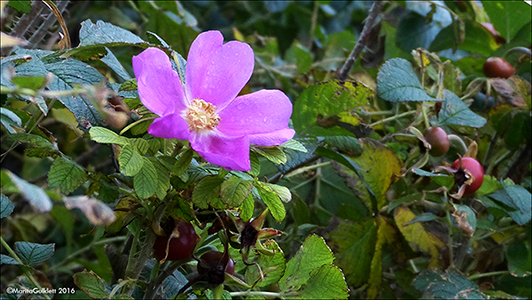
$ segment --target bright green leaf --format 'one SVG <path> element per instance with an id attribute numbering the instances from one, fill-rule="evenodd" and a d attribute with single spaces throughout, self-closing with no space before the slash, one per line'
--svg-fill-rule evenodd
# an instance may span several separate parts
<path id="1" fill-rule="evenodd" d="M 226 204 L 231 207 L 238 207 L 242 204 L 249 194 L 253 185 L 253 181 L 245 180 L 236 176 L 233 176 L 223 182 L 220 193 L 221 198 L 222 202 Z"/>
<path id="2" fill-rule="evenodd" d="M 305 241 L 301 247 L 294 256 L 286 265 L 286 269 L 284 275 L 279 281 L 279 287 L 283 292 L 290 291 L 294 291 L 298 290 L 309 281 L 312 272 L 317 270 L 323 266 L 332 264 L 334 260 L 334 257 L 330 249 L 322 238 L 316 235 L 310 235 Z"/>
<path id="3" fill-rule="evenodd" d="M 270 240 L 265 243 L 264 247 L 267 249 L 276 252 L 272 255 L 267 255 L 258 253 L 259 256 L 256 262 L 257 262 L 258 266 L 256 265 L 249 266 L 246 270 L 245 274 L 246 282 L 253 283 L 259 281 L 256 286 L 259 287 L 265 287 L 271 284 L 277 283 L 285 271 L 285 260 L 284 255 L 282 250 L 274 240 Z M 264 276 L 261 281 L 261 278 L 258 265 L 260 267 Z"/>
<path id="4" fill-rule="evenodd" d="M 157 174 L 157 188 L 155 193 L 159 200 L 163 200 L 166 196 L 167 192 L 171 185 L 170 182 L 170 172 L 158 158 L 154 157 L 149 157 L 149 159 L 152 163 L 156 170 Z"/>
<path id="5" fill-rule="evenodd" d="M 91 140 L 95 141 L 99 143 L 105 143 L 121 145 L 122 146 L 127 144 L 128 143 L 128 139 L 124 137 L 120 136 L 114 132 L 108 129 L 102 127 L 94 126 L 89 131 L 89 135 L 90 133 Z"/>
<path id="6" fill-rule="evenodd" d="M 286 163 L 287 159 L 286 155 L 284 153 L 280 148 L 276 147 L 253 147 L 252 150 L 268 159 L 270 161 L 276 164 L 281 164 Z"/>
<path id="7" fill-rule="evenodd" d="M 314 271 L 306 284 L 301 287 L 297 294 L 304 299 L 348 299 L 349 291 L 342 271 L 337 267 L 333 265 L 322 265 L 315 273 Z"/>
<path id="8" fill-rule="evenodd" d="M 286 215 L 286 211 L 284 205 L 279 196 L 271 188 L 267 186 L 263 183 L 257 181 L 255 185 L 260 196 L 263 201 L 269 209 L 273 217 L 280 223 L 284 219 Z"/>
<path id="9" fill-rule="evenodd" d="M 121 171 L 124 175 L 129 176 L 135 176 L 142 168 L 144 162 L 143 158 L 139 153 L 135 151 L 131 145 L 127 144 L 122 149 L 118 158 L 119 163 Z"/>
<path id="10" fill-rule="evenodd" d="M 244 221 L 246 222 L 250 220 L 253 216 L 255 202 L 252 193 L 249 193 L 248 195 L 242 204 L 240 210 L 241 208 L 240 218 Z"/>
<path id="11" fill-rule="evenodd" d="M 133 183 L 136 193 L 141 199 L 145 199 L 150 197 L 156 193 L 158 186 L 158 175 L 156 169 L 150 160 L 146 157 L 141 157 L 142 161 L 143 161 L 141 169 L 133 176 Z"/>

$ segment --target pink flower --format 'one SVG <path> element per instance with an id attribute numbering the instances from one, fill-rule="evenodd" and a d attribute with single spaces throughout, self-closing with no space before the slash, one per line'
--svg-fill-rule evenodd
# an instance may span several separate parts
<path id="1" fill-rule="evenodd" d="M 250 78 L 254 67 L 254 54 L 250 46 L 234 40 L 223 45 L 223 35 L 218 31 L 209 31 L 200 34 L 191 45 L 186 67 L 185 86 L 181 83 L 178 75 L 173 69 L 169 58 L 163 51 L 156 48 L 149 48 L 133 58 L 133 68 L 137 80 L 139 96 L 145 107 L 159 116 L 149 127 L 148 132 L 154 136 L 189 140 L 192 148 L 210 163 L 219 165 L 231 170 L 250 171 L 249 143 L 264 146 L 272 146 L 281 144 L 292 138 L 295 132 L 287 126 L 292 112 L 292 104 L 285 94 L 278 90 L 263 90 L 236 97 Z"/>

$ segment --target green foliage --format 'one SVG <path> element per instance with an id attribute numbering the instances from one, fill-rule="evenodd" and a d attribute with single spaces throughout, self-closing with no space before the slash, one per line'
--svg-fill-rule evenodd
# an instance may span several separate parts
<path id="1" fill-rule="evenodd" d="M 20 259 L 27 264 L 33 265 L 38 264 L 47 260 L 54 255 L 54 248 L 55 248 L 54 244 L 43 244 L 45 245 L 40 244 L 25 242 L 17 242 L 14 246 L 14 250 Z"/>
<path id="2" fill-rule="evenodd" d="M 59 187 L 62 193 L 67 194 L 71 193 L 86 181 L 88 177 L 83 168 L 76 163 L 62 157 L 58 157 L 52 165 L 48 174 L 48 183 L 51 188 Z"/>

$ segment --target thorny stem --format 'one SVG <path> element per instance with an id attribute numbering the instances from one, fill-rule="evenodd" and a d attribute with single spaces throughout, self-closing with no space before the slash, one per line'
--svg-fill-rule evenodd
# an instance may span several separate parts
<path id="1" fill-rule="evenodd" d="M 386 1 L 374 1 L 364 25 L 360 38 L 357 42 L 350 55 L 342 68 L 338 77 L 339 81 L 345 81 L 354 64 L 358 58 L 365 46 L 368 40 L 369 34 L 377 17 L 381 11 Z"/>
<path id="2" fill-rule="evenodd" d="M 450 207 L 448 206 L 446 210 L 446 222 L 448 225 L 448 247 L 449 251 L 450 267 L 453 268 L 455 267 L 454 262 L 453 243 L 452 232 L 453 226 L 450 213 L 450 211 L 449 213 Z M 449 204 L 449 199 L 445 190 L 444 193 L 445 202 Z"/>
<path id="3" fill-rule="evenodd" d="M 28 271 L 26 266 L 18 256 L 1 236 L 0 235 L 0 240 L 2 245 L 4 246 L 11 256 L 13 258 L 20 264 L 23 266 L 23 271 L 32 284 L 38 289 L 41 290 L 42 288 L 40 285 L 29 271 Z M 45 293 L 42 294 L 45 299 L 50 300 L 51 298 Z"/>

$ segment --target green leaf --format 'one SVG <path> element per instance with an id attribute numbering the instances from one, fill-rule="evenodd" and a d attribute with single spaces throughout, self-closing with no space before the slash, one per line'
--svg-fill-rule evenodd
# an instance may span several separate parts
<path id="1" fill-rule="evenodd" d="M 283 203 L 280 198 L 278 194 L 274 192 L 271 188 L 267 186 L 262 182 L 256 181 L 255 186 L 261 198 L 266 205 L 269 209 L 272 215 L 278 222 L 282 222 L 286 215 L 286 211 Z"/>
<path id="2" fill-rule="evenodd" d="M 102 59 L 101 57 L 101 61 L 111 68 L 116 74 L 124 80 L 126 80 L 126 81 L 131 79 L 131 77 L 112 52 L 106 46 L 105 49 L 107 51 L 107 55 L 105 55 Z"/>
<path id="3" fill-rule="evenodd" d="M 375 245 L 377 238 L 377 228 L 373 219 L 360 223 L 355 223 L 341 222 L 336 229 L 330 233 L 330 244 L 335 249 L 336 257 L 336 262 L 346 275 L 349 284 L 355 286 L 360 286 L 368 280 L 370 274 L 372 258 L 375 252 Z M 357 261 L 357 264 L 352 263 Z"/>
<path id="4" fill-rule="evenodd" d="M 25 242 L 16 242 L 14 245 L 14 250 L 21 260 L 30 265 L 37 264 L 45 261 L 52 257 L 54 253 L 55 244 L 40 244 Z"/>
<path id="5" fill-rule="evenodd" d="M 47 80 L 46 76 L 17 76 L 12 79 L 12 83 L 21 88 L 26 88 L 34 90 L 37 90 L 43 87 Z"/>
<path id="6" fill-rule="evenodd" d="M 146 157 L 141 157 L 142 161 L 143 161 L 141 169 L 134 175 L 133 179 L 133 183 L 136 193 L 141 199 L 145 199 L 150 197 L 156 193 L 158 186 L 158 176 L 157 171 L 155 167 L 150 160 Z"/>
<path id="7" fill-rule="evenodd" d="M 3 254 L 0 254 L 0 265 L 8 264 L 13 265 L 20 265 L 20 263 L 18 261 L 11 257 Z"/>
<path id="8" fill-rule="evenodd" d="M 407 60 L 399 58 L 387 60 L 379 70 L 377 80 L 378 92 L 378 96 L 383 99 L 393 102 L 414 101 L 439 101 L 439 100 L 431 97 L 425 92 L 420 82 L 411 65 Z"/>
<path id="9" fill-rule="evenodd" d="M 315 272 L 313 272 L 307 283 L 298 291 L 298 295 L 304 299 L 348 299 L 349 291 L 342 271 L 337 267 L 333 265 L 323 265 Z"/>
<path id="10" fill-rule="evenodd" d="M 106 291 L 104 282 L 101 278 L 92 271 L 88 272 L 85 269 L 83 272 L 77 273 L 73 275 L 74 283 L 89 296 L 95 299 L 107 298 L 109 295 Z"/>
<path id="11" fill-rule="evenodd" d="M 118 160 L 120 165 L 120 169 L 123 174 L 127 176 L 134 176 L 142 169 L 144 161 L 139 153 L 135 151 L 131 145 L 127 144 L 122 149 L 119 155 Z"/>
<path id="12" fill-rule="evenodd" d="M 8 197 L 3 194 L 0 194 L 0 219 L 4 218 L 10 215 L 13 211 L 15 206 L 14 205 L 8 198 Z"/>
<path id="13" fill-rule="evenodd" d="M 44 76 L 51 72 L 54 76 L 52 81 L 47 85 L 47 89 L 54 91 L 67 91 L 72 90 L 75 85 L 94 85 L 106 80 L 104 76 L 99 71 L 83 62 L 70 58 L 51 57 L 43 60 L 43 58 L 50 55 L 54 56 L 57 53 L 50 51 L 16 48 L 15 53 L 29 55 L 34 59 L 14 67 L 18 75 L 35 76 Z M 62 97 L 58 97 L 58 100 L 75 115 L 77 120 L 81 127 L 86 128 L 100 124 L 102 119 L 100 115 L 96 110 L 90 100 L 80 96 L 75 97 L 67 96 Z"/>
<path id="14" fill-rule="evenodd" d="M 391 184 L 395 182 L 400 174 L 402 164 L 394 152 L 379 142 L 371 139 L 358 139 L 361 145 L 363 150 L 362 154 L 356 157 L 352 157 L 348 155 L 343 156 L 349 158 L 365 171 L 353 172 L 351 169 L 340 166 L 337 169 L 341 176 L 346 177 L 347 185 L 354 190 L 360 199 L 364 201 L 368 209 L 373 210 L 382 208 L 386 202 L 385 195 Z M 376 199 L 375 208 L 369 191 L 365 184 L 369 187 L 369 190 L 373 192 Z M 362 178 L 363 182 L 359 179 Z"/>
<path id="15" fill-rule="evenodd" d="M 329 118 L 336 118 L 339 113 L 348 112 L 356 108 L 366 105 L 368 101 L 373 95 L 373 91 L 369 88 L 360 83 L 352 82 L 329 81 L 306 88 L 297 99 L 294 105 L 292 117 L 294 128 L 299 134 L 303 133 L 316 136 L 327 135 L 352 135 L 349 130 L 333 125 L 320 124 L 320 122 Z"/>
<path id="16" fill-rule="evenodd" d="M 166 196 L 167 192 L 171 185 L 170 182 L 170 172 L 158 158 L 154 157 L 149 157 L 149 159 L 152 163 L 156 170 L 157 174 L 157 186 L 155 194 L 159 200 L 163 200 Z"/>
<path id="17" fill-rule="evenodd" d="M 22 121 L 18 115 L 7 109 L 2 107 L 0 107 L 0 119 L 1 123 L 5 126 L 6 130 L 11 134 L 15 134 L 15 131 L 13 127 L 21 127 L 22 125 Z"/>
<path id="18" fill-rule="evenodd" d="M 28 182 L 20 178 L 16 175 L 9 171 L 6 171 L 13 184 L 18 188 L 20 192 L 24 197 L 32 206 L 36 210 L 42 213 L 49 212 L 52 208 L 52 203 L 49 197 L 44 190 L 39 187 Z"/>
<path id="19" fill-rule="evenodd" d="M 248 195 L 242 204 L 240 208 L 241 209 L 240 218 L 244 221 L 246 222 L 250 220 L 253 216 L 255 202 L 252 193 L 249 193 Z"/>
<path id="20" fill-rule="evenodd" d="M 532 217 L 532 213 L 530 205 L 530 200 L 532 196 L 526 189 L 520 186 L 516 185 L 508 185 L 503 183 L 504 190 L 499 190 L 488 196 L 516 210 L 510 210 L 503 207 L 502 209 L 508 213 L 512 218 L 516 222 L 520 225 L 524 225 L 530 221 Z"/>
<path id="21" fill-rule="evenodd" d="M 351 156 L 359 156 L 363 151 L 362 147 L 357 139 L 351 136 L 327 136 L 324 141 L 331 147 L 336 147 L 340 152 L 348 154 Z"/>
<path id="22" fill-rule="evenodd" d="M 276 164 L 281 164 L 286 163 L 287 159 L 287 158 L 283 151 L 278 147 L 253 147 L 252 150 L 257 153 L 268 159 L 270 161 Z"/>
<path id="23" fill-rule="evenodd" d="M 291 139 L 286 142 L 280 145 L 280 147 L 288 149 L 290 149 L 306 153 L 308 152 L 305 146 L 297 140 L 295 139 Z"/>
<path id="24" fill-rule="evenodd" d="M 298 70 L 298 74 L 300 74 L 300 75 L 305 73 L 311 68 L 313 60 L 309 50 L 301 44 L 297 43 L 294 47 L 294 55 L 296 59 L 296 65 Z"/>
<path id="25" fill-rule="evenodd" d="M 267 255 L 257 252 L 259 256 L 256 262 L 258 266 L 254 264 L 246 268 L 245 277 L 247 283 L 254 283 L 258 281 L 256 287 L 266 287 L 271 284 L 277 283 L 283 275 L 285 271 L 286 264 L 283 252 L 277 243 L 273 240 L 268 240 L 263 247 L 269 250 L 274 251 L 274 255 Z M 259 265 L 264 275 L 261 281 L 261 274 L 259 271 Z"/>
<path id="26" fill-rule="evenodd" d="M 502 36 L 506 38 L 506 39 L 509 44 L 523 26 L 531 21 L 530 7 L 530 3 L 526 3 L 526 1 L 488 1 L 481 3 L 488 15 L 490 20 L 493 25 Z"/>
<path id="27" fill-rule="evenodd" d="M 179 176 L 185 183 L 188 178 L 188 176 L 184 176 L 185 172 L 188 168 L 193 158 L 194 152 L 192 148 L 188 148 L 179 158 L 174 165 L 172 170 L 172 174 L 175 176 Z"/>
<path id="28" fill-rule="evenodd" d="M 531 251 L 527 244 L 520 240 L 516 240 L 508 245 L 505 250 L 505 256 L 508 262 L 508 268 L 512 275 L 515 276 L 522 277 L 531 275 Z"/>
<path id="29" fill-rule="evenodd" d="M 286 269 L 284 275 L 279 281 L 279 287 L 282 292 L 294 291 L 298 290 L 309 281 L 312 272 L 317 270 L 325 265 L 330 265 L 334 262 L 334 257 L 330 249 L 322 238 L 316 235 L 310 235 L 305 241 L 301 247 L 294 256 L 286 265 Z"/>
<path id="30" fill-rule="evenodd" d="M 87 181 L 88 177 L 84 169 L 80 166 L 74 162 L 68 159 L 62 157 L 58 157 L 52 165 L 48 174 L 48 183 L 51 188 L 59 187 L 62 193 L 67 194 L 71 193 L 85 182 Z"/>
<path id="31" fill-rule="evenodd" d="M 425 229 L 421 223 L 412 223 L 407 225 L 417 216 L 407 208 L 400 206 L 394 210 L 394 218 L 399 230 L 414 251 L 421 251 L 430 254 L 432 258 L 429 264 L 429 268 L 436 267 L 440 264 L 439 257 L 439 251 L 444 245 L 442 241 L 434 234 L 427 231 Z"/>
<path id="32" fill-rule="evenodd" d="M 287 187 L 279 185 L 268 183 L 264 183 L 264 185 L 268 187 L 274 191 L 280 198 L 283 202 L 287 203 L 291 201 L 292 197 L 292 195 L 290 191 Z"/>
<path id="33" fill-rule="evenodd" d="M 15 133 L 17 134 L 12 134 L 7 137 L 8 142 L 11 143 L 18 141 L 30 144 L 30 148 L 25 149 L 25 154 L 31 157 L 55 157 L 61 154 L 61 153 L 51 142 L 44 138 L 40 136 L 28 133 Z"/>
<path id="34" fill-rule="evenodd" d="M 420 291 L 424 292 L 424 296 L 421 298 L 446 299 L 487 299 L 486 295 L 482 293 L 477 285 L 458 272 L 452 269 L 445 273 L 439 270 L 426 270 L 419 274 L 412 283 L 413 286 Z"/>
<path id="35" fill-rule="evenodd" d="M 226 204 L 231 207 L 238 207 L 242 204 L 249 194 L 253 185 L 253 181 L 245 180 L 236 176 L 228 178 L 221 186 L 220 194 L 222 202 Z"/>
<path id="36" fill-rule="evenodd" d="M 132 138 L 134 139 L 129 139 L 129 143 L 133 146 L 133 149 L 141 155 L 145 155 L 148 151 L 150 147 L 149 146 L 148 141 L 141 138 Z"/>
<path id="37" fill-rule="evenodd" d="M 465 24 L 465 38 L 462 43 L 458 44 L 457 50 L 458 49 L 489 56 L 499 47 L 493 35 L 477 22 L 470 20 L 464 20 Z M 432 43 L 429 48 L 429 52 L 438 52 L 446 49 L 450 49 L 453 45 L 459 42 L 458 37 L 455 33 L 455 25 L 451 24 L 440 31 Z"/>
<path id="38" fill-rule="evenodd" d="M 439 125 L 459 125 L 472 127 L 479 128 L 486 124 L 486 119 L 476 114 L 467 107 L 458 96 L 448 90 L 444 90 L 444 101 L 442 105 L 442 108 L 439 114 L 438 121 Z"/>
<path id="39" fill-rule="evenodd" d="M 318 139 L 314 137 L 309 137 L 307 138 L 299 138 L 290 140 L 280 146 L 283 150 L 287 159 L 286 163 L 278 165 L 276 166 L 283 174 L 312 158 L 317 147 Z M 258 173 L 252 175 L 258 176 Z M 304 147 L 305 151 L 302 151 Z M 252 161 L 252 167 L 253 165 L 253 159 Z M 290 142 L 292 141 L 296 143 Z M 298 145 L 294 144 L 297 143 Z M 260 164 L 259 167 L 260 170 Z"/>
<path id="40" fill-rule="evenodd" d="M 126 81 L 120 85 L 119 91 L 135 91 L 138 89 L 136 77 Z"/>
<path id="41" fill-rule="evenodd" d="M 127 144 L 129 140 L 125 137 L 120 136 L 114 132 L 110 130 L 103 127 L 102 127 L 95 126 L 90 128 L 89 132 L 91 140 L 92 140 L 99 143 L 104 143 L 115 144 L 123 146 Z"/>
<path id="42" fill-rule="evenodd" d="M 25 13 L 30 13 L 31 9 L 31 1 L 29 0 L 18 0 L 16 1 L 9 1 L 8 0 L 7 5 L 15 9 L 20 12 Z"/>
<path id="43" fill-rule="evenodd" d="M 210 203 L 214 201 L 220 197 L 220 190 L 224 179 L 220 177 L 216 176 L 207 176 L 198 183 L 194 189 L 192 197 L 192 201 L 198 208 L 203 209 L 207 209 Z"/>

